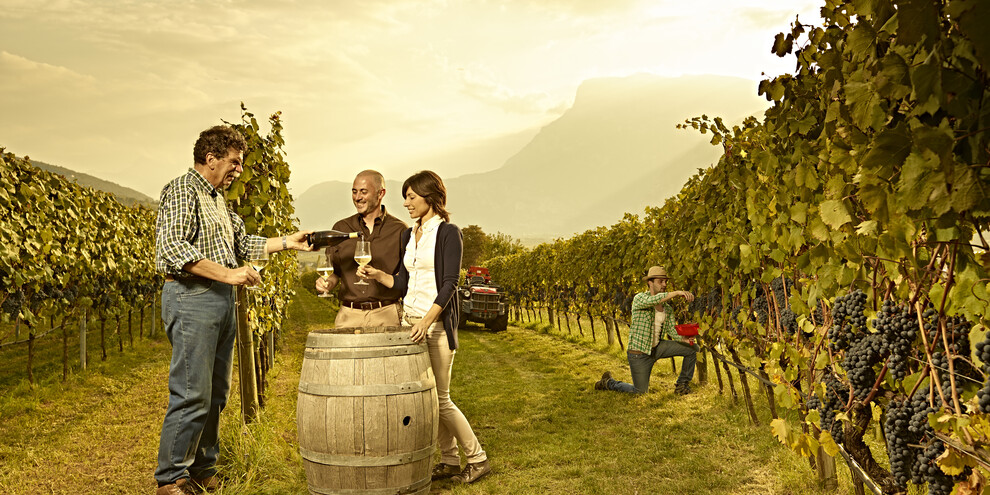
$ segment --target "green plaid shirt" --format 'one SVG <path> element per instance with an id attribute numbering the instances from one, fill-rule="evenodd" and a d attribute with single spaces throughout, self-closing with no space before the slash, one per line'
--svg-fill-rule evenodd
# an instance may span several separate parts
<path id="1" fill-rule="evenodd" d="M 628 346 L 628 350 L 634 350 L 649 354 L 652 350 L 653 327 L 655 320 L 655 306 L 669 293 L 663 292 L 651 296 L 648 291 L 635 294 L 632 303 L 632 311 Z M 660 332 L 669 336 L 674 340 L 682 340 L 675 330 L 676 321 L 673 315 L 673 310 L 669 303 L 664 302 L 663 307 L 666 315 Z"/>
<path id="2" fill-rule="evenodd" d="M 155 264 L 157 270 L 166 274 L 180 277 L 188 274 L 181 269 L 185 265 L 205 258 L 229 268 L 237 268 L 239 259 L 246 259 L 249 254 L 263 249 L 267 240 L 263 237 L 247 234 L 243 220 L 228 207 L 223 191 L 215 189 L 196 169 L 190 169 L 186 174 L 173 180 L 163 188 L 160 198 L 160 204 L 156 224 L 156 241 Z"/>

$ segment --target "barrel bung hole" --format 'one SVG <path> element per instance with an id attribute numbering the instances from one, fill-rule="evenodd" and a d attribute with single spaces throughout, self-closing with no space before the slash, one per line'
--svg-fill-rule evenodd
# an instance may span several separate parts
<path id="1" fill-rule="evenodd" d="M 402 421 L 402 422 L 404 426 L 408 426 L 410 424 L 411 418 L 410 416 L 405 416 Z"/>

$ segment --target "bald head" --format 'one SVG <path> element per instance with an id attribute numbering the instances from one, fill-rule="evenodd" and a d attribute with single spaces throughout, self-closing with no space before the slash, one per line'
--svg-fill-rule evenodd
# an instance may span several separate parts
<path id="1" fill-rule="evenodd" d="M 379 172 L 370 169 L 361 172 L 356 176 L 355 181 L 359 179 L 364 179 L 375 185 L 377 189 L 381 190 L 385 190 L 385 183 L 383 175 Z"/>
<path id="2" fill-rule="evenodd" d="M 385 189 L 384 178 L 382 174 L 373 170 L 366 170 L 359 173 L 354 180 L 352 188 L 352 200 L 358 213 L 364 216 L 372 215 L 372 219 L 380 210 L 380 205 L 385 193 Z"/>

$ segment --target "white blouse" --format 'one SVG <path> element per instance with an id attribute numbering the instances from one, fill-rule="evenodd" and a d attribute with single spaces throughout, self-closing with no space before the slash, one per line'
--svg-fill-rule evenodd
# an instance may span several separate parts
<path id="1" fill-rule="evenodd" d="M 438 296 L 438 290 L 435 271 L 435 259 L 437 235 L 439 226 L 442 222 L 442 218 L 437 214 L 422 225 L 422 236 L 417 244 L 414 229 L 407 244 L 403 262 L 409 275 L 407 291 L 403 299 L 403 305 L 404 315 L 421 318 L 425 316 Z"/>

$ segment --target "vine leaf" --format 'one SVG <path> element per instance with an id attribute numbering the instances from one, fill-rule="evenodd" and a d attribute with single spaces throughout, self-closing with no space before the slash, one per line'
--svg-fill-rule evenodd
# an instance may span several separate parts
<path id="1" fill-rule="evenodd" d="M 821 217 L 824 223 L 836 230 L 853 220 L 850 215 L 844 204 L 841 200 L 827 200 L 821 203 L 820 211 Z"/>
<path id="2" fill-rule="evenodd" d="M 961 474 L 966 467 L 971 465 L 976 467 L 975 463 L 970 462 L 962 456 L 956 453 L 955 449 L 947 448 L 936 460 L 939 466 L 944 473 L 951 476 L 955 476 Z"/>

